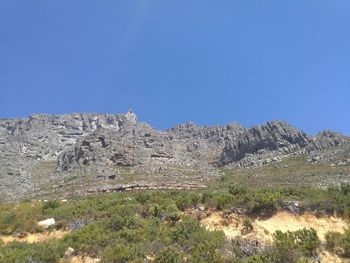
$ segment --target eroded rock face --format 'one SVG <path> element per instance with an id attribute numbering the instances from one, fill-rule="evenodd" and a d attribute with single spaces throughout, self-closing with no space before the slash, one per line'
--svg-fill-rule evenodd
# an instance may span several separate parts
<path id="1" fill-rule="evenodd" d="M 235 124 L 224 126 L 201 127 L 191 123 L 177 126 L 163 132 L 157 131 L 145 124 L 139 123 L 117 131 L 108 129 L 100 129 L 92 133 L 76 144 L 73 149 L 62 154 L 59 159 L 58 172 L 70 170 L 72 167 L 98 163 L 108 163 L 119 166 L 134 166 L 158 164 L 176 164 L 226 166 L 224 165 L 246 166 L 260 164 L 258 160 L 264 160 L 265 162 L 278 161 L 281 157 L 292 153 L 301 154 L 331 147 L 347 142 L 348 138 L 337 133 L 329 132 L 323 132 L 315 137 L 309 136 L 303 132 L 283 122 L 274 121 L 266 124 L 247 129 Z"/>
<path id="2" fill-rule="evenodd" d="M 220 159 L 221 164 L 229 164 L 234 162 L 238 162 L 248 155 L 259 153 L 261 154 L 268 153 L 273 153 L 276 155 L 286 154 L 299 149 L 307 147 L 309 144 L 313 143 L 313 139 L 301 131 L 283 122 L 273 121 L 275 122 L 268 122 L 267 124 L 254 127 L 248 130 L 237 138 L 228 137 Z"/>
<path id="3" fill-rule="evenodd" d="M 145 177 L 156 173 L 161 175 L 176 176 L 195 179 L 199 177 L 214 176 L 218 174 L 218 167 L 226 166 L 235 167 L 253 167 L 279 161 L 288 156 L 297 156 L 302 154 L 315 152 L 350 142 L 349 138 L 337 133 L 326 131 L 313 137 L 283 122 L 275 121 L 248 129 L 236 124 L 221 126 L 202 127 L 191 123 L 176 126 L 164 131 L 156 131 L 147 124 L 138 122 L 135 114 L 129 112 L 125 114 L 96 114 L 34 115 L 28 118 L 0 120 L 0 192 L 5 200 L 15 199 L 29 192 L 39 191 L 36 187 L 44 180 L 50 181 L 56 178 L 79 177 L 87 175 L 116 177 L 119 168 L 127 168 L 143 173 Z M 37 168 L 38 163 L 46 165 Z"/>
<path id="4" fill-rule="evenodd" d="M 18 119 L 0 119 L 0 194 L 3 199 L 13 199 L 35 189 L 35 183 L 32 176 L 33 167 L 40 161 L 44 161 L 56 163 L 60 154 L 74 146 L 78 140 L 100 128 L 111 129 L 118 131 L 124 126 L 132 125 L 136 124 L 136 115 L 130 112 L 126 114 L 78 114 L 55 115 L 41 114 L 33 115 L 28 118 Z"/>

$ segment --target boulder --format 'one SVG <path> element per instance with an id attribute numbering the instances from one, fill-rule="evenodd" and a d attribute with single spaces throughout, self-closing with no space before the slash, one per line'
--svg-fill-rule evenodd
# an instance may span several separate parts
<path id="1" fill-rule="evenodd" d="M 50 218 L 42 221 L 39 221 L 37 224 L 43 228 L 46 229 L 55 224 L 55 220 L 54 218 Z"/>

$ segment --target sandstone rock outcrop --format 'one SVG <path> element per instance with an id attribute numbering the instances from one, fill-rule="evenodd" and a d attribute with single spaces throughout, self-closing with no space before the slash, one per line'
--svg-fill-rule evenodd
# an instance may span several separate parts
<path id="1" fill-rule="evenodd" d="M 77 113 L 61 115 L 35 114 L 28 118 L 18 119 L 0 119 L 0 197 L 6 200 L 10 200 L 22 195 L 35 189 L 35 181 L 33 177 L 33 168 L 42 161 L 52 162 L 56 164 L 58 158 L 61 153 L 70 148 L 75 146 L 76 142 L 90 133 L 100 128 L 119 130 L 125 125 L 132 125 L 136 124 L 136 115 L 130 112 L 126 114 L 83 114 Z M 49 180 L 49 174 L 45 175 Z"/>
<path id="2" fill-rule="evenodd" d="M 131 112 L 124 114 L 74 114 L 56 115 L 40 114 L 21 119 L 0 119 L 0 188 L 1 198 L 5 200 L 15 200 L 35 191 L 40 192 L 44 181 L 49 185 L 61 180 L 87 176 L 124 179 L 121 170 L 142 173 L 145 177 L 156 174 L 160 176 L 165 175 L 169 178 L 180 177 L 174 184 L 183 181 L 218 175 L 221 167 L 252 167 L 280 161 L 287 156 L 295 156 L 314 153 L 326 149 L 349 143 L 349 138 L 338 133 L 327 131 L 322 132 L 315 136 L 311 136 L 283 122 L 274 121 L 248 129 L 237 124 L 203 127 L 188 122 L 160 132 L 146 124 L 138 122 L 135 114 Z"/>

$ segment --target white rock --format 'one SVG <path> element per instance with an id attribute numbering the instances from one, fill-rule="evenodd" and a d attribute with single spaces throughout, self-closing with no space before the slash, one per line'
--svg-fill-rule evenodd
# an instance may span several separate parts
<path id="1" fill-rule="evenodd" d="M 66 257 L 70 257 L 74 254 L 75 250 L 71 247 L 68 247 L 64 254 L 64 257 L 68 258 Z"/>
<path id="2" fill-rule="evenodd" d="M 205 206 L 203 205 L 199 205 L 198 208 L 200 211 L 205 211 Z"/>
<path id="3" fill-rule="evenodd" d="M 55 220 L 54 218 L 50 218 L 42 221 L 39 221 L 37 224 L 43 228 L 46 229 L 55 224 Z"/>

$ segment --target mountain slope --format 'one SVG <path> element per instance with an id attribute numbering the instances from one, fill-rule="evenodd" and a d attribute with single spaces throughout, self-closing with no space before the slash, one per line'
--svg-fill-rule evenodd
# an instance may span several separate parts
<path id="1" fill-rule="evenodd" d="M 179 125 L 164 131 L 158 131 L 146 124 L 138 122 L 135 113 L 129 112 L 125 114 L 78 114 L 56 115 L 34 115 L 28 118 L 0 120 L 0 190 L 2 199 L 9 201 L 36 196 L 58 190 L 51 188 L 66 186 L 71 184 L 71 188 L 65 188 L 61 192 L 73 192 L 77 184 L 81 185 L 88 183 L 96 188 L 113 183 L 129 183 L 134 181 L 163 182 L 182 184 L 199 182 L 222 174 L 222 169 L 251 168 L 282 161 L 287 158 L 308 155 L 330 149 L 334 154 L 328 157 L 338 154 L 335 149 L 349 144 L 349 137 L 330 131 L 322 132 L 316 136 L 311 136 L 283 122 L 274 121 L 248 129 L 237 124 L 203 127 L 190 123 Z M 111 178 L 116 180 L 112 181 L 103 181 Z"/>

